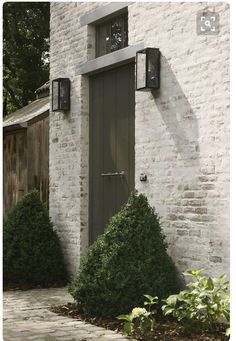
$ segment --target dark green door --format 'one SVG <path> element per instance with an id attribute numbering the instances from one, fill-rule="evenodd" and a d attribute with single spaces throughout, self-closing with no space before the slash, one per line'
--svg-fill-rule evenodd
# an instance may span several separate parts
<path id="1" fill-rule="evenodd" d="M 90 234 L 90 243 L 94 242 L 99 234 L 101 234 L 110 217 L 114 215 L 127 200 L 130 193 L 134 188 L 134 96 L 135 92 L 134 85 L 134 64 L 130 64 L 108 71 L 101 73 L 90 78 L 90 212 L 89 216 Z"/>

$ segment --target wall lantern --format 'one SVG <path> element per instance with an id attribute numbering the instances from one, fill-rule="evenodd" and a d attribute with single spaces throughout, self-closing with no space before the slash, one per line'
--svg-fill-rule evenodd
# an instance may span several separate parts
<path id="1" fill-rule="evenodd" d="M 136 90 L 146 91 L 149 90 L 154 90 L 159 88 L 160 84 L 160 52 L 158 48 L 147 48 L 136 52 Z"/>
<path id="2" fill-rule="evenodd" d="M 59 78 L 52 81 L 52 111 L 69 111 L 70 109 L 70 80 L 67 78 Z"/>

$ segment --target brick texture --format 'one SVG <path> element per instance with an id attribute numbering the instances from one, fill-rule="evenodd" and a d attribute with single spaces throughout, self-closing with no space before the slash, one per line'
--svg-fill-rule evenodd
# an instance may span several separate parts
<path id="1" fill-rule="evenodd" d="M 128 10 L 129 24 L 129 46 L 142 42 L 148 47 L 158 47 L 161 52 L 161 86 L 157 92 L 136 92 L 135 117 L 135 185 L 139 191 L 145 193 L 162 218 L 162 225 L 169 242 L 169 253 L 174 259 L 180 271 L 200 267 L 213 276 L 224 273 L 229 274 L 229 5 L 225 3 L 130 3 Z M 78 66 L 94 57 L 94 29 L 89 26 L 80 27 L 80 16 L 106 3 L 52 2 L 51 7 L 51 25 L 50 78 L 67 77 L 71 78 L 71 110 L 69 114 L 50 112 L 50 214 L 61 239 L 70 272 L 74 273 L 88 245 L 88 136 L 89 104 L 88 78 L 79 75 Z M 202 9 L 219 12 L 220 16 L 220 31 L 218 35 L 196 35 L 196 13 Z M 147 173 L 147 182 L 139 182 L 140 173 Z"/>

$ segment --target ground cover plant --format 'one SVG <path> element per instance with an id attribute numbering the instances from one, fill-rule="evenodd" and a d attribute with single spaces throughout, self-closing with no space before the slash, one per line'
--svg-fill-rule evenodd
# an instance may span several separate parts
<path id="1" fill-rule="evenodd" d="M 206 275 L 201 274 L 203 270 L 196 269 L 185 272 L 184 275 L 193 277 L 193 280 L 187 284 L 189 290 L 183 290 L 178 294 L 169 296 L 164 302 L 162 308 L 164 315 L 171 315 L 183 324 L 185 331 L 197 331 L 208 330 L 212 331 L 215 330 L 217 322 L 225 320 L 227 325 L 230 321 L 229 298 L 229 283 L 224 275 L 217 278 L 212 278 Z"/>
<path id="2" fill-rule="evenodd" d="M 140 329 L 135 330 L 132 334 L 131 338 L 140 341 L 228 341 L 229 339 L 225 334 L 225 326 L 221 324 L 216 325 L 216 330 L 211 332 L 207 331 L 203 331 L 197 334 L 185 334 L 182 327 L 180 323 L 173 318 L 169 317 L 163 317 L 163 315 L 158 314 L 155 321 L 156 322 L 154 326 L 153 331 L 143 331 Z M 65 316 L 90 323 L 100 327 L 120 332 L 124 331 L 123 330 L 123 321 L 119 320 L 115 318 L 104 318 L 96 316 L 89 316 L 84 314 L 80 311 L 80 307 L 75 303 L 69 303 L 62 306 L 53 306 L 49 309 L 55 313 L 59 315 Z"/>
<path id="3" fill-rule="evenodd" d="M 184 334 L 188 335 L 201 333 L 205 331 L 210 332 L 216 332 L 220 323 L 222 328 L 226 329 L 224 334 L 228 337 L 230 333 L 229 326 L 230 319 L 229 302 L 229 284 L 224 275 L 217 278 L 212 278 L 206 275 L 201 274 L 203 270 L 194 269 L 184 273 L 184 275 L 193 277 L 193 280 L 187 284 L 188 290 L 184 290 L 174 295 L 170 295 L 167 299 L 163 300 L 162 311 L 165 316 L 171 315 L 179 321 L 182 327 Z M 134 307 L 130 313 L 118 316 L 117 318 L 124 321 L 123 328 L 123 333 L 129 335 L 135 332 L 147 333 L 153 331 L 158 319 L 158 312 L 152 309 L 158 302 L 158 298 L 147 295 L 143 295 L 149 300 L 144 302 L 144 305 L 149 306 L 148 310 L 143 307 Z"/>
<path id="4" fill-rule="evenodd" d="M 59 286 L 67 283 L 67 275 L 62 252 L 58 236 L 54 230 L 47 211 L 40 199 L 38 191 L 33 191 L 25 196 L 13 208 L 4 224 L 3 233 L 3 279 L 5 288 L 26 288 L 40 286 L 40 287 Z"/>
<path id="5" fill-rule="evenodd" d="M 142 307 L 137 307 L 132 309 L 131 313 L 124 315 L 119 315 L 117 318 L 120 320 L 124 320 L 123 330 L 124 334 L 128 335 L 135 331 L 139 329 L 145 332 L 152 331 L 154 331 L 155 323 L 156 325 L 155 317 L 154 315 L 158 312 L 152 308 L 158 304 L 158 298 L 157 296 L 153 297 L 149 295 L 145 295 L 143 296 L 147 299 L 146 300 L 143 304 L 149 308 Z"/>
<path id="6" fill-rule="evenodd" d="M 177 293 L 181 288 L 181 282 L 172 259 L 167 255 L 167 244 L 160 225 L 160 220 L 154 209 L 150 206 L 147 199 L 144 195 L 133 192 L 127 203 L 110 221 L 104 232 L 94 243 L 89 249 L 80 266 L 79 271 L 70 285 L 69 291 L 80 306 L 85 314 L 106 317 L 114 317 L 125 312 L 142 303 L 143 293 L 147 292 L 151 295 L 156 295 L 161 299 L 167 298 L 171 294 Z"/>

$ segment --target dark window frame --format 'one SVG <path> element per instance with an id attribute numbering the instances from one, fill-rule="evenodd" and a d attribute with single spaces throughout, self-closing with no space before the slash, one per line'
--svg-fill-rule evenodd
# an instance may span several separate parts
<path id="1" fill-rule="evenodd" d="M 95 25 L 96 33 L 96 58 L 113 52 L 119 50 L 123 48 L 128 47 L 128 12 L 126 11 L 121 14 L 114 16 L 108 20 L 102 22 L 102 23 Z M 115 26 L 120 20 L 120 30 L 115 31 Z M 120 35 L 120 41 L 115 38 L 115 34 Z M 101 35 L 105 32 L 105 35 Z M 112 43 L 113 40 L 113 45 Z"/>

